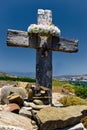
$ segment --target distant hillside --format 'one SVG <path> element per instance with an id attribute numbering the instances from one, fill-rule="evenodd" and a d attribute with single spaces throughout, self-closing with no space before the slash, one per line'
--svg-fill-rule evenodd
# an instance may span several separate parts
<path id="1" fill-rule="evenodd" d="M 8 73 L 2 72 L 0 72 L 0 77 L 3 76 L 5 76 L 14 77 L 14 76 Z"/>
<path id="2" fill-rule="evenodd" d="M 7 73 L 3 72 L 0 72 L 0 82 L 1 80 L 8 81 L 16 81 L 29 82 L 36 82 L 36 79 L 34 78 L 21 76 L 18 76 Z"/>
<path id="3" fill-rule="evenodd" d="M 83 74 L 85 75 L 65 75 L 59 76 L 55 76 L 53 77 L 59 80 L 63 80 L 72 81 L 83 81 L 87 82 L 87 74 Z"/>
<path id="4" fill-rule="evenodd" d="M 3 72 L 0 72 L 0 76 L 4 76 L 15 77 L 26 77 L 35 78 L 35 73 L 33 72 L 25 72 L 27 73 L 21 72 L 5 72 L 7 73 Z"/>

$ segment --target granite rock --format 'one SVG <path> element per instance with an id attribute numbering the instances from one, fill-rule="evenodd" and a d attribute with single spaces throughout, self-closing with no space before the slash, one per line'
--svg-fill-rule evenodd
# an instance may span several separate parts
<path id="1" fill-rule="evenodd" d="M 59 128 L 59 129 L 63 128 L 63 129 L 72 125 L 74 125 L 80 122 L 81 118 L 87 115 L 87 106 L 82 105 L 78 105 L 76 106 L 72 106 L 61 108 L 52 107 L 48 107 L 41 109 L 38 113 L 37 111 L 36 117 L 36 121 L 37 119 L 38 125 L 39 125 L 41 130 L 47 130 L 49 127 L 49 130 L 53 130 Z"/>
<path id="2" fill-rule="evenodd" d="M 21 129 L 20 130 L 33 130 L 33 125 L 32 127 L 31 120 L 29 118 L 21 116 L 22 115 L 15 114 L 11 112 L 0 111 L 0 126 L 4 127 L 8 127 L 6 128 L 11 127 L 17 127 Z M 19 129 L 3 129 L 6 130 L 19 130 Z"/>

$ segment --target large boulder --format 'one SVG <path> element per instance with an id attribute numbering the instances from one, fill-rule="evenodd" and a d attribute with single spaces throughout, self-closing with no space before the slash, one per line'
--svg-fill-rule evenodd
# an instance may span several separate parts
<path id="1" fill-rule="evenodd" d="M 52 107 L 48 107 L 41 109 L 38 113 L 37 111 L 36 117 L 35 115 L 37 121 L 39 125 L 41 130 L 48 130 L 46 129 L 53 130 L 59 128 L 59 129 L 68 127 L 69 126 L 74 125 L 80 122 L 81 118 L 87 115 L 87 106 L 81 105 L 82 106 L 78 105 L 76 106 L 72 106 L 61 108 Z"/>
<path id="2" fill-rule="evenodd" d="M 13 93 L 17 93 L 24 98 L 26 98 L 27 94 L 26 96 L 26 90 L 23 88 L 19 87 L 15 87 L 12 85 L 6 85 L 8 86 L 3 86 L 0 91 L 0 97 L 1 103 L 6 104 L 10 103 L 9 102 L 7 98 L 7 96 L 8 96 Z"/>
<path id="3" fill-rule="evenodd" d="M 31 125 L 31 120 L 29 118 L 18 115 L 13 113 L 9 112 L 0 111 L 0 126 L 0 130 L 2 130 L 1 128 L 3 128 L 3 130 L 28 130 L 33 130 L 32 123 Z"/>

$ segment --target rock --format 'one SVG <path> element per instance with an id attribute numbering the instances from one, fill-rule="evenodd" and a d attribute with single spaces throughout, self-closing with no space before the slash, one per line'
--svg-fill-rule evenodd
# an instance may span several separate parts
<path id="1" fill-rule="evenodd" d="M 42 90 L 39 92 L 44 95 L 46 93 L 44 92 L 46 91 Z"/>
<path id="2" fill-rule="evenodd" d="M 40 109 L 50 106 L 48 105 L 37 105 L 32 102 L 27 102 L 27 104 L 26 102 L 27 106 L 31 107 L 36 110 L 40 110 Z"/>
<path id="3" fill-rule="evenodd" d="M 50 89 L 46 87 L 42 86 L 41 86 L 39 87 L 38 87 L 41 92 L 41 90 L 46 91 L 50 91 Z"/>
<path id="4" fill-rule="evenodd" d="M 19 106 L 23 106 L 24 101 L 22 97 L 18 94 L 16 93 L 14 93 L 7 97 L 7 99 L 8 99 L 10 103 L 15 103 L 19 105 Z"/>
<path id="5" fill-rule="evenodd" d="M 33 100 L 37 100 L 41 101 L 44 105 L 49 105 L 49 101 L 50 97 L 48 96 L 36 96 L 36 94 L 34 98 L 33 96 Z"/>
<path id="6" fill-rule="evenodd" d="M 33 125 L 33 130 L 38 130 L 38 126 L 36 124 L 34 127 Z"/>
<path id="7" fill-rule="evenodd" d="M 87 115 L 87 106 L 83 105 L 78 105 L 74 106 L 71 106 L 62 108 L 48 107 L 41 109 L 38 113 L 37 111 L 36 117 L 36 121 L 37 119 L 38 125 L 39 125 L 41 130 L 47 130 L 49 127 L 49 130 L 53 130 L 59 128 L 59 129 L 61 128 L 65 128 L 69 126 L 74 125 L 80 122 L 81 118 Z"/>
<path id="8" fill-rule="evenodd" d="M 16 92 L 17 93 L 24 98 L 26 98 L 27 94 L 26 96 L 26 92 L 24 88 L 19 87 L 15 87 L 12 85 L 6 85 L 8 86 L 3 86 L 0 91 L 0 99 L 2 104 L 8 104 L 9 102 L 7 98 L 7 96 L 9 96 L 11 94 Z"/>
<path id="9" fill-rule="evenodd" d="M 34 101 L 33 99 L 33 103 L 35 103 L 37 105 L 44 105 L 44 103 L 40 100 L 35 99 Z"/>
<path id="10" fill-rule="evenodd" d="M 19 80 L 18 85 L 18 87 L 21 87 L 26 89 L 26 86 L 30 83 L 26 82 L 20 82 Z"/>
<path id="11" fill-rule="evenodd" d="M 31 120 L 29 118 L 21 116 L 22 115 L 15 114 L 11 112 L 8 112 L 0 111 L 0 126 L 1 126 L 5 127 L 3 126 L 8 127 L 14 127 L 12 126 L 17 127 L 21 129 L 3 129 L 6 130 L 33 130 L 33 125 L 32 127 Z M 1 130 L 3 130 L 2 128 Z"/>
<path id="12" fill-rule="evenodd" d="M 84 130 L 85 129 L 82 123 L 80 123 L 68 129 L 69 130 Z"/>
<path id="13" fill-rule="evenodd" d="M 22 109 L 24 109 L 28 111 L 31 111 L 32 109 L 32 107 L 22 107 Z"/>
<path id="14" fill-rule="evenodd" d="M 28 97 L 29 101 L 32 101 L 34 94 L 32 89 L 30 88 L 29 87 L 28 93 Z"/>
<path id="15" fill-rule="evenodd" d="M 25 106 L 23 107 L 30 107 L 30 106 L 28 101 L 24 101 L 23 105 Z"/>
<path id="16" fill-rule="evenodd" d="M 0 111 L 3 111 L 6 106 L 7 108 L 7 104 L 3 104 L 5 105 L 0 105 Z"/>
<path id="17" fill-rule="evenodd" d="M 25 130 L 25 129 L 13 126 L 7 125 L 8 126 L 4 125 L 0 125 L 0 130 Z"/>
<path id="18" fill-rule="evenodd" d="M 15 91 L 14 92 L 19 94 L 19 95 L 23 97 L 21 98 L 26 98 L 27 97 L 27 93 L 25 89 L 26 88 L 19 87 L 15 87 Z"/>
<path id="19" fill-rule="evenodd" d="M 29 111 L 23 108 L 21 108 L 19 112 L 20 115 L 27 117 L 31 119 L 32 117 L 32 115 L 31 111 Z"/>
<path id="20" fill-rule="evenodd" d="M 58 130 L 85 130 L 85 129 L 82 123 L 78 123 L 80 124 L 77 124 L 74 126 L 61 129 L 55 129 Z"/>
<path id="21" fill-rule="evenodd" d="M 36 125 L 36 122 L 33 120 L 31 121 L 32 125 Z"/>
<path id="22" fill-rule="evenodd" d="M 4 107 L 3 110 L 9 112 L 19 113 L 20 108 L 17 104 L 13 103 L 11 104 L 9 104 Z"/>
<path id="23" fill-rule="evenodd" d="M 33 130 L 38 130 L 38 127 L 35 121 L 33 120 L 32 119 L 31 123 L 33 126 Z"/>

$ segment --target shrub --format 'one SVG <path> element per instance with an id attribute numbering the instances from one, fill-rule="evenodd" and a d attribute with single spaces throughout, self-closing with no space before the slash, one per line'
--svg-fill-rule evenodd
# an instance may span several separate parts
<path id="1" fill-rule="evenodd" d="M 68 83 L 67 83 L 63 85 L 62 90 L 63 92 L 68 94 L 71 93 L 75 93 L 74 86 Z"/>
<path id="2" fill-rule="evenodd" d="M 87 87 L 75 87 L 75 94 L 80 97 L 85 99 L 86 97 L 87 99 Z"/>
<path id="3" fill-rule="evenodd" d="M 1 76 L 0 79 L 1 80 L 9 81 L 7 80 L 12 81 L 18 81 L 29 82 L 33 82 L 37 81 L 33 78 L 23 77 L 12 77 L 6 76 Z"/>
<path id="4" fill-rule="evenodd" d="M 65 106 L 78 105 L 87 105 L 87 101 L 85 101 L 85 100 L 75 96 L 66 96 L 68 97 L 64 97 L 60 99 L 60 102 Z"/>

